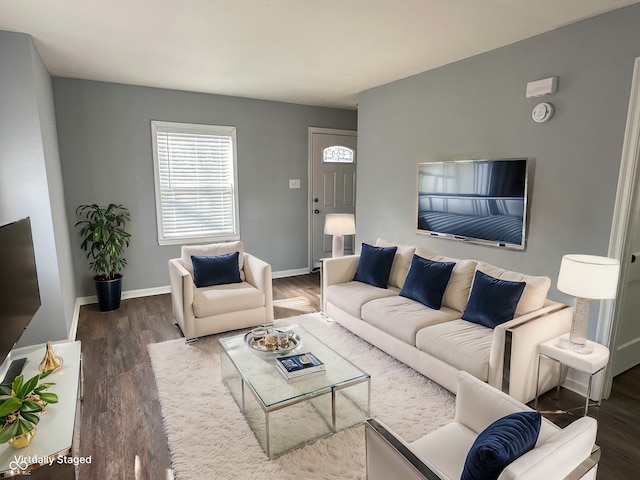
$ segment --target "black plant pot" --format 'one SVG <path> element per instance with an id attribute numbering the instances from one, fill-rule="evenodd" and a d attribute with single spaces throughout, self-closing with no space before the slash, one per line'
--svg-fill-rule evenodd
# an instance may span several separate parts
<path id="1" fill-rule="evenodd" d="M 122 274 L 116 274 L 114 279 L 110 280 L 99 280 L 94 276 L 94 282 L 100 311 L 106 311 L 117 310 L 120 306 L 122 286 Z"/>

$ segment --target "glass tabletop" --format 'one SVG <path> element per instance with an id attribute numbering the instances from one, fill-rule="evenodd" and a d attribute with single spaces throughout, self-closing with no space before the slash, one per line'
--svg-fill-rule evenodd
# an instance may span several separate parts
<path id="1" fill-rule="evenodd" d="M 274 409 L 314 396 L 328 392 L 333 388 L 337 388 L 366 380 L 370 376 L 314 336 L 302 327 L 297 325 L 276 328 L 282 331 L 293 331 L 300 337 L 301 341 L 298 347 L 285 355 L 311 352 L 326 365 L 326 374 L 314 377 L 293 383 L 288 383 L 284 377 L 276 370 L 276 358 L 279 354 L 268 352 L 259 352 L 248 347 L 245 342 L 244 334 L 219 339 L 222 348 L 246 382 L 263 404 L 266 409 Z"/>

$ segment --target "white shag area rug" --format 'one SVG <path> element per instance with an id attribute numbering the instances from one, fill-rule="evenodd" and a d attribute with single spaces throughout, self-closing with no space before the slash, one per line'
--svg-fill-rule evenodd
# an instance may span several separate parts
<path id="1" fill-rule="evenodd" d="M 268 459 L 221 378 L 218 336 L 211 336 L 187 346 L 182 338 L 148 346 L 159 395 L 164 425 L 167 434 L 175 478 L 181 480 L 196 478 L 225 479 L 365 479 L 365 453 L 364 426 L 356 426 L 292 451 L 274 460 Z M 326 320 L 319 312 L 275 321 L 276 325 L 299 324 L 371 375 L 371 415 L 386 423 L 406 441 L 412 441 L 454 419 L 455 399 L 451 393 L 348 331 L 336 323 Z"/>

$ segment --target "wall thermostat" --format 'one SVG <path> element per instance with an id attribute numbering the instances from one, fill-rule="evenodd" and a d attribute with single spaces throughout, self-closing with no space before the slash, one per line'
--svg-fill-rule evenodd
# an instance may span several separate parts
<path id="1" fill-rule="evenodd" d="M 542 123 L 547 121 L 553 116 L 554 110 L 553 104 L 548 103 L 544 102 L 536 105 L 532 112 L 532 119 L 537 123 Z"/>

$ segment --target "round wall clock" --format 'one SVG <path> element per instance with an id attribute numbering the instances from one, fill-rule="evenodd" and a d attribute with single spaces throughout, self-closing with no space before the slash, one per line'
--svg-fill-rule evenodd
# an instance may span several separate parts
<path id="1" fill-rule="evenodd" d="M 537 123 L 542 123 L 547 121 L 553 116 L 554 110 L 553 105 L 549 103 L 543 102 L 535 106 L 532 112 L 532 119 Z"/>

